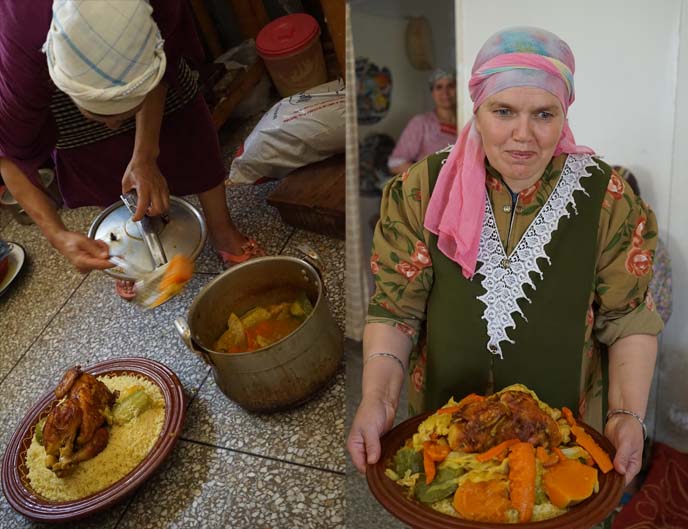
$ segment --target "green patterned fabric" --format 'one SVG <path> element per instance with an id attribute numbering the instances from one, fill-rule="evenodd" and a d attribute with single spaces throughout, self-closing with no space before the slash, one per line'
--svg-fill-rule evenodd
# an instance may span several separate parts
<path id="1" fill-rule="evenodd" d="M 595 167 L 589 169 L 593 176 L 580 179 L 585 191 L 575 191 L 573 197 L 578 213 L 562 218 L 545 249 L 551 264 L 542 258 L 539 263 L 544 277 L 532 276 L 536 289 L 526 285 L 525 294 L 532 301 L 522 300 L 519 304 L 527 321 L 517 313 L 514 318 L 517 327 L 506 332 L 515 343 L 502 344 L 503 359 L 487 350 L 488 337 L 484 318 L 485 304 L 477 298 L 485 293 L 479 272 L 470 280 L 464 278 L 459 265 L 445 256 L 437 247 L 437 237 L 431 234 L 429 250 L 434 272 L 434 283 L 428 299 L 427 318 L 427 352 L 425 409 L 439 408 L 452 396 L 460 398 L 470 393 L 486 394 L 514 383 L 522 383 L 535 391 L 543 400 L 556 407 L 567 406 L 574 410 L 578 403 L 581 366 L 580 352 L 585 340 L 585 321 L 589 296 L 595 276 L 596 234 L 600 211 L 610 175 Z M 431 192 L 446 154 L 432 155 L 428 160 Z M 560 171 L 553 171 L 551 163 L 544 178 L 547 183 L 557 181 Z"/>

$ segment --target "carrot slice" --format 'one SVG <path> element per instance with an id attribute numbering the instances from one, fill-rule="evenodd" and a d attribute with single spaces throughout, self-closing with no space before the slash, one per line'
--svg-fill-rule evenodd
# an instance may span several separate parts
<path id="1" fill-rule="evenodd" d="M 533 445 L 527 442 L 518 442 L 510 447 L 509 462 L 509 471 L 510 495 L 512 506 L 519 512 L 519 522 L 525 522 L 530 521 L 533 513 L 535 498 L 535 483 L 536 475 L 535 452 Z"/>
<path id="2" fill-rule="evenodd" d="M 476 393 L 471 393 L 462 399 L 458 404 L 458 406 L 463 406 L 472 402 L 478 402 L 483 401 L 487 398 L 485 396 L 474 394 Z"/>
<path id="3" fill-rule="evenodd" d="M 553 447 L 552 450 L 555 453 L 558 458 L 559 462 L 562 462 L 567 460 L 568 459 L 566 455 L 562 452 L 560 448 L 556 447 Z"/>
<path id="4" fill-rule="evenodd" d="M 434 463 L 444 461 L 451 450 L 448 445 L 443 444 L 432 441 L 425 441 L 423 444 L 423 462 L 426 475 L 426 484 L 430 484 L 433 480 L 436 474 L 436 467 Z"/>
<path id="5" fill-rule="evenodd" d="M 458 406 L 451 406 L 445 407 L 438 409 L 436 413 L 439 414 L 452 414 L 458 412 L 461 408 L 461 407 L 457 405 Z"/>
<path id="6" fill-rule="evenodd" d="M 426 476 L 426 484 L 430 484 L 434 479 L 436 474 L 436 470 L 435 463 L 430 456 L 428 450 L 427 452 L 424 448 L 423 453 L 423 463 L 424 469 Z"/>
<path id="7" fill-rule="evenodd" d="M 509 448 L 514 445 L 521 441 L 518 439 L 511 439 L 504 441 L 482 453 L 477 456 L 476 459 L 481 462 L 484 462 L 499 456 Z"/>
<path id="8" fill-rule="evenodd" d="M 561 409 L 564 416 L 568 423 L 571 427 L 576 426 L 576 422 L 572 412 L 570 409 L 565 406 Z"/>
<path id="9" fill-rule="evenodd" d="M 472 402 L 479 402 L 485 400 L 486 397 L 472 393 L 462 399 L 457 405 L 445 407 L 438 409 L 436 413 L 441 414 L 452 414 L 460 411 L 463 406 Z"/>
<path id="10" fill-rule="evenodd" d="M 536 449 L 536 457 L 538 461 L 540 461 L 545 468 L 555 465 L 559 462 L 559 456 L 555 453 L 548 453 L 546 449 L 542 446 L 538 446 Z"/>
<path id="11" fill-rule="evenodd" d="M 581 427 L 576 425 L 571 428 L 571 431 L 576 439 L 576 443 L 585 449 L 591 456 L 602 472 L 606 474 L 613 469 L 613 464 L 609 456 L 585 430 Z"/>

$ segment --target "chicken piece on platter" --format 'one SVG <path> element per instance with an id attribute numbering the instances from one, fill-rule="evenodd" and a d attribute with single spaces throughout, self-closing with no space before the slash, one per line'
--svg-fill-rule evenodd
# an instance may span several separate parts
<path id="1" fill-rule="evenodd" d="M 528 393 L 520 391 L 504 391 L 481 400 L 470 400 L 453 414 L 448 436 L 448 441 L 451 449 L 466 452 L 483 452 L 504 441 L 514 438 L 529 442 L 535 446 L 558 446 L 563 438 L 558 425 L 550 415 L 540 408 L 537 401 Z"/>
<path id="2" fill-rule="evenodd" d="M 79 428 L 81 424 L 82 414 L 81 409 L 76 401 L 71 399 L 67 399 L 55 407 L 49 414 L 43 429 L 43 442 L 47 456 L 46 460 L 46 464 L 49 468 L 53 468 L 59 459 L 71 457 Z"/>
<path id="3" fill-rule="evenodd" d="M 118 392 L 112 392 L 92 375 L 81 371 L 80 366 L 68 370 L 55 390 L 56 397 L 63 398 L 49 413 L 43 430 L 43 440 L 47 455 L 46 466 L 52 470 L 59 476 L 64 476 L 79 462 L 92 458 L 104 449 L 107 444 L 109 436 L 108 430 L 104 426 L 106 409 L 114 405 Z"/>

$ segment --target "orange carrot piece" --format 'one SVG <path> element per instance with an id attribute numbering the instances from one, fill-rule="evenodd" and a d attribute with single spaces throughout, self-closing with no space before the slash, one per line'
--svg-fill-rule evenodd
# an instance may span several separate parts
<path id="1" fill-rule="evenodd" d="M 424 450 L 428 452 L 432 460 L 436 462 L 440 462 L 446 459 L 447 455 L 450 453 L 451 449 L 448 445 L 439 443 L 426 441 L 423 446 L 424 446 Z"/>
<path id="2" fill-rule="evenodd" d="M 534 448 L 529 442 L 519 442 L 510 447 L 509 464 L 509 475 L 511 504 L 519 512 L 519 522 L 525 522 L 530 521 L 533 513 L 535 498 L 535 483 L 536 475 L 535 452 Z"/>
<path id="3" fill-rule="evenodd" d="M 471 393 L 462 399 L 458 404 L 458 406 L 463 406 L 472 402 L 479 402 L 484 400 L 487 398 L 484 396 L 473 393 Z"/>
<path id="4" fill-rule="evenodd" d="M 511 439 L 504 441 L 482 453 L 477 456 L 476 459 L 481 462 L 485 462 L 493 458 L 497 457 L 504 452 L 509 448 L 514 445 L 521 441 L 518 439 Z"/>
<path id="5" fill-rule="evenodd" d="M 436 413 L 441 414 L 452 414 L 458 412 L 464 406 L 472 402 L 478 402 L 486 399 L 486 397 L 472 393 L 462 399 L 458 404 L 454 406 L 450 406 L 438 409 Z"/>
<path id="6" fill-rule="evenodd" d="M 182 254 L 177 254 L 170 260 L 167 271 L 166 271 L 158 286 L 158 290 L 161 292 L 173 286 L 183 284 L 190 280 L 193 274 L 193 262 L 186 256 Z"/>
<path id="7" fill-rule="evenodd" d="M 436 474 L 436 468 L 435 463 L 443 461 L 452 449 L 447 445 L 438 443 L 434 441 L 425 441 L 423 444 L 423 462 L 426 475 L 426 484 L 430 484 L 433 480 Z"/>
<path id="8" fill-rule="evenodd" d="M 461 409 L 461 407 L 459 406 L 448 406 L 450 407 L 446 407 L 438 409 L 436 413 L 439 414 L 451 414 L 455 413 Z"/>
<path id="9" fill-rule="evenodd" d="M 576 426 L 576 422 L 572 412 L 570 409 L 565 406 L 561 409 L 564 416 L 568 423 L 571 427 Z"/>
<path id="10" fill-rule="evenodd" d="M 546 449 L 542 446 L 538 446 L 536 449 L 536 457 L 538 461 L 540 461 L 545 468 L 552 466 L 559 462 L 559 458 L 556 453 L 548 453 Z"/>
<path id="11" fill-rule="evenodd" d="M 430 484 L 434 479 L 436 474 L 436 470 L 435 463 L 430 456 L 428 450 L 427 452 L 424 448 L 423 453 L 423 461 L 424 469 L 426 476 L 426 484 Z"/>
<path id="12" fill-rule="evenodd" d="M 560 448 L 556 447 L 553 447 L 552 450 L 555 453 L 558 458 L 559 462 L 562 462 L 567 460 L 568 459 L 566 455 L 562 452 Z"/>
<path id="13" fill-rule="evenodd" d="M 609 456 L 583 428 L 576 425 L 571 428 L 571 431 L 576 439 L 576 443 L 585 449 L 591 456 L 602 472 L 606 474 L 613 469 L 613 464 Z"/>

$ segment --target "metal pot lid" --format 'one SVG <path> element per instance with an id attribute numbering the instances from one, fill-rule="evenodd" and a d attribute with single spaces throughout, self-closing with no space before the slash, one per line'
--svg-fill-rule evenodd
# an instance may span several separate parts
<path id="1" fill-rule="evenodd" d="M 110 248 L 110 254 L 122 256 L 128 261 L 142 269 L 151 271 L 155 268 L 153 260 L 136 223 L 131 220 L 131 215 L 123 203 L 118 202 L 103 210 L 92 223 L 88 232 L 88 237 L 105 241 Z M 205 243 L 207 232 L 205 221 L 202 215 L 192 204 L 178 197 L 170 196 L 170 206 L 166 217 L 157 217 L 153 219 L 155 228 L 168 260 L 178 254 L 184 254 L 195 260 L 200 253 Z M 133 279 L 125 274 L 119 267 L 104 270 L 104 272 L 118 279 Z"/>

